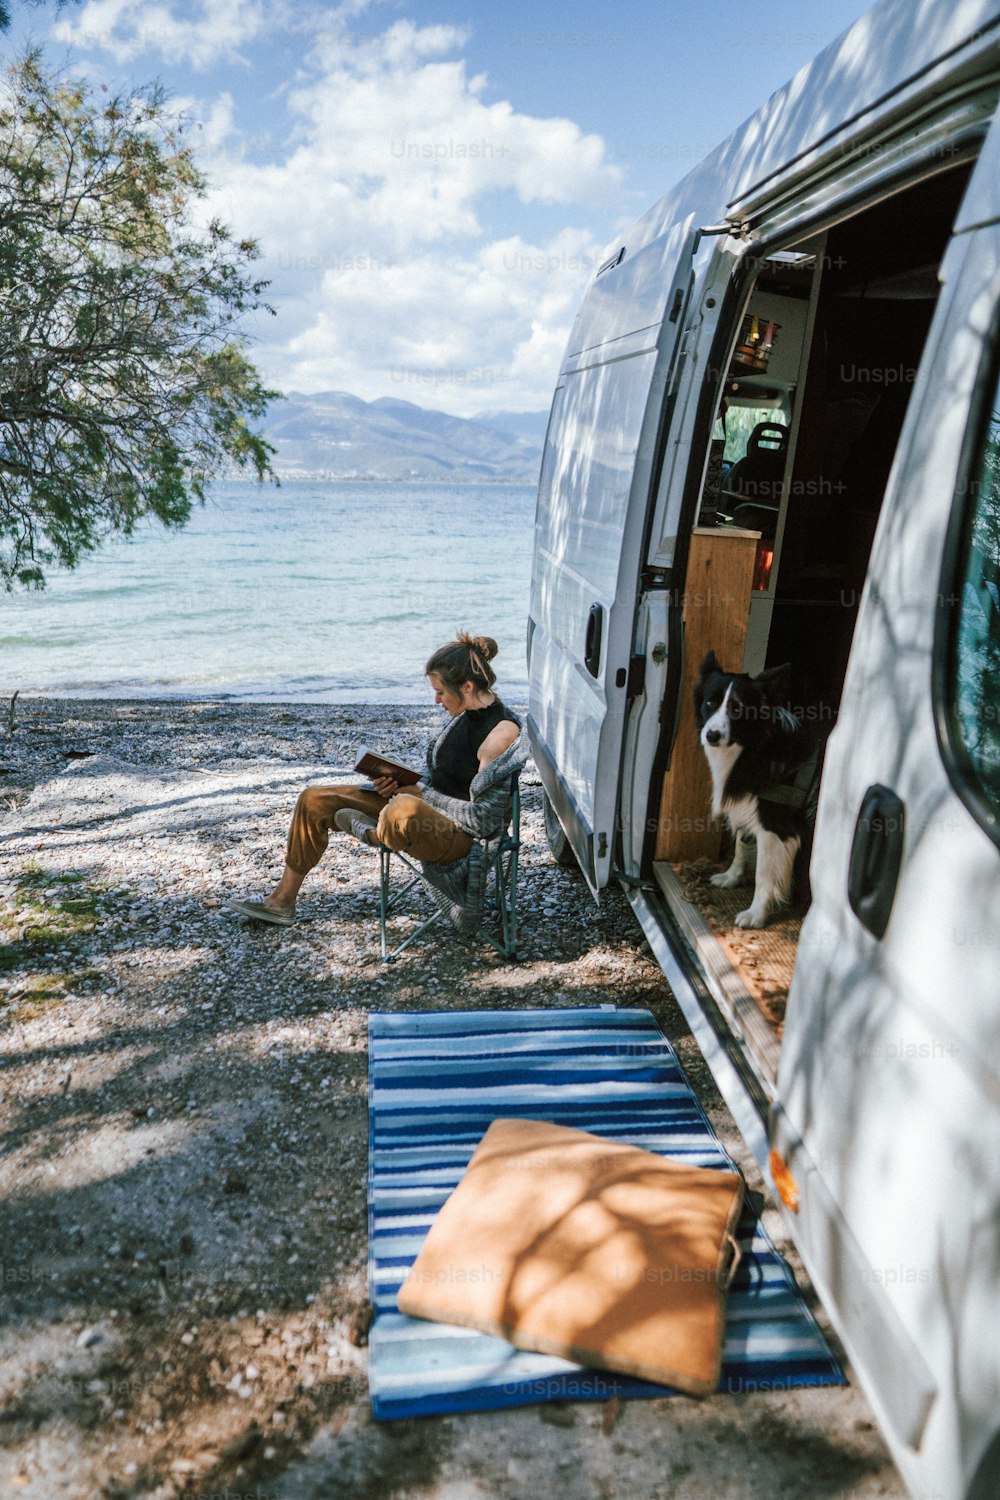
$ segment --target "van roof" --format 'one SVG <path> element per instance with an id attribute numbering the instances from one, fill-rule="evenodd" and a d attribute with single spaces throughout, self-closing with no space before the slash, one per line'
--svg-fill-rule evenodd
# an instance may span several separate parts
<path id="1" fill-rule="evenodd" d="M 911 95 L 924 93 L 941 80 L 953 81 L 970 63 L 1000 42 L 1000 0 L 882 0 L 770 97 L 765 104 L 644 215 L 626 236 L 630 254 L 686 215 L 739 218 L 750 198 L 776 191 L 832 153 L 846 153 L 847 147 L 904 108 Z"/>

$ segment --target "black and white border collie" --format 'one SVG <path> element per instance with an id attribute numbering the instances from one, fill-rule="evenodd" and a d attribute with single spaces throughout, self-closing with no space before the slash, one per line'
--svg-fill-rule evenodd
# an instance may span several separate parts
<path id="1" fill-rule="evenodd" d="M 787 664 L 756 675 L 724 673 L 713 650 L 703 660 L 693 694 L 699 734 L 712 776 L 712 809 L 714 816 L 725 816 L 735 836 L 735 852 L 729 869 L 712 877 L 712 884 L 728 889 L 745 881 L 749 862 L 747 840 L 752 837 L 758 846 L 752 905 L 735 916 L 737 927 L 758 929 L 789 903 L 796 863 L 806 835 L 806 819 L 790 807 L 762 799 L 768 790 L 781 784 L 808 759 L 813 749 L 811 738 L 788 706 L 790 669 Z"/>

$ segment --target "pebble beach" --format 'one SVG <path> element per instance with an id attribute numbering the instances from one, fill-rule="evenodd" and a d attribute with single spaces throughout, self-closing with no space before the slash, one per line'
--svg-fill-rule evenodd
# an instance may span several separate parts
<path id="1" fill-rule="evenodd" d="M 279 874 L 290 809 L 306 783 L 349 779 L 356 746 L 368 743 L 417 766 L 441 716 L 433 707 L 140 700 L 18 699 L 11 724 L 0 702 L 0 1042 L 3 1062 L 0 1275 L 0 1490 L 53 1500 L 245 1496 L 278 1500 L 357 1496 L 466 1500 L 562 1492 L 568 1499 L 848 1494 L 858 1500 L 904 1493 L 856 1388 L 632 1402 L 618 1411 L 574 1404 L 376 1426 L 367 1407 L 366 1022 L 369 1010 L 626 1004 L 648 1006 L 672 1041 L 720 1136 L 763 1191 L 623 895 L 612 889 L 597 907 L 578 872 L 555 866 L 545 847 L 540 782 L 530 765 L 523 781 L 520 961 L 449 934 L 416 944 L 390 967 L 379 962 L 375 855 L 339 838 L 302 891 L 297 922 L 289 930 L 251 925 L 224 907 L 226 896 L 261 896 Z M 418 891 L 399 931 L 427 911 Z"/>

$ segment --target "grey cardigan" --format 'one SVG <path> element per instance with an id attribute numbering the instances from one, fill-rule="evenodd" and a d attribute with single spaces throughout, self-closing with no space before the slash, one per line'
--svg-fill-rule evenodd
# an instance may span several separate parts
<path id="1" fill-rule="evenodd" d="M 423 800 L 452 820 L 476 840 L 467 855 L 447 863 L 420 863 L 423 878 L 442 911 L 459 931 L 468 936 L 476 934 L 481 926 L 487 874 L 498 842 L 506 827 L 510 814 L 511 778 L 528 760 L 529 750 L 526 733 L 522 728 L 517 740 L 475 775 L 470 786 L 470 800 L 455 798 L 427 787 L 422 793 Z M 437 739 L 428 750 L 428 764 L 432 768 Z"/>

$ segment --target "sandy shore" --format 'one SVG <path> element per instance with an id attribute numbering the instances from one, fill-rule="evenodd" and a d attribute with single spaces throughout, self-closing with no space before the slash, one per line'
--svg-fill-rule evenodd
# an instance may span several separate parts
<path id="1" fill-rule="evenodd" d="M 786 1496 L 900 1496 L 903 1492 L 858 1391 L 842 1389 L 628 1403 L 616 1417 L 584 1405 L 374 1426 L 368 1416 L 366 1385 L 366 1016 L 369 1009 L 646 1004 L 674 1043 L 720 1134 L 756 1180 L 691 1039 L 620 892 L 596 908 L 577 873 L 555 867 L 545 850 L 537 775 L 525 775 L 521 961 L 513 966 L 451 937 L 417 946 L 389 969 L 379 964 L 372 855 L 339 839 L 304 890 L 292 930 L 254 928 L 220 905 L 226 894 L 259 895 L 278 873 L 289 811 L 302 784 L 348 774 L 356 744 L 370 742 L 419 759 L 440 711 L 420 708 L 29 699 L 18 703 L 13 736 L 0 702 L 0 1027 L 4 1071 L 0 1347 L 0 1491 L 55 1499 L 189 1496 L 296 1500 L 343 1495 L 460 1500 L 560 1493 L 568 1500 Z"/>

